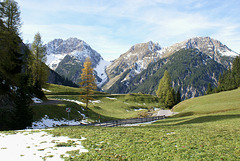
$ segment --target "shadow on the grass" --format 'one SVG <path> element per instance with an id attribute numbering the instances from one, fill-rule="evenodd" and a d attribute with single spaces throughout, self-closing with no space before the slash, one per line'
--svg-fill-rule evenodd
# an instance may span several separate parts
<path id="1" fill-rule="evenodd" d="M 174 124 L 176 125 L 181 125 L 190 124 L 201 123 L 212 122 L 226 120 L 231 119 L 240 118 L 240 114 L 236 114 L 232 115 L 216 115 L 206 116 L 202 116 L 186 120 L 187 121 L 183 121 L 179 123 Z"/>
<path id="2" fill-rule="evenodd" d="M 219 115 L 197 116 L 193 117 L 195 116 L 176 117 L 173 117 L 167 118 L 163 120 L 158 121 L 152 124 L 153 125 L 158 128 L 162 126 L 166 127 L 167 126 L 174 126 L 183 125 L 194 124 L 198 124 L 212 122 L 227 120 L 232 119 L 240 119 L 240 114 L 230 114 L 228 115 Z"/>

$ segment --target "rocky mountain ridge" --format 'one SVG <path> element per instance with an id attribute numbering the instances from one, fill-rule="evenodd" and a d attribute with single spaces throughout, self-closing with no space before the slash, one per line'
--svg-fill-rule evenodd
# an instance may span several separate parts
<path id="1" fill-rule="evenodd" d="M 92 62 L 92 66 L 95 70 L 95 74 L 97 78 L 97 83 L 100 88 L 108 79 L 107 80 L 107 75 L 105 71 L 106 66 L 110 63 L 109 62 L 104 60 L 100 54 L 94 50 L 85 42 L 76 38 L 70 38 L 66 40 L 58 39 L 51 41 L 45 45 L 47 54 L 46 55 L 47 59 L 46 64 L 52 69 L 61 75 L 71 80 L 75 83 L 78 83 L 80 80 L 80 76 L 84 61 L 89 56 Z"/>
<path id="2" fill-rule="evenodd" d="M 215 64 L 214 62 L 225 67 L 218 71 L 222 72 L 231 66 L 231 63 L 234 57 L 238 55 L 238 54 L 230 49 L 219 41 L 213 39 L 209 37 L 195 37 L 172 45 L 168 47 L 161 48 L 161 46 L 157 43 L 152 43 L 151 41 L 147 43 L 137 44 L 131 47 L 127 52 L 123 54 L 110 65 L 107 68 L 107 73 L 109 77 L 109 80 L 103 88 L 108 92 L 113 93 L 144 92 L 140 90 L 132 90 L 132 88 L 138 88 L 135 86 L 138 86 L 146 80 L 148 80 L 149 74 L 144 76 L 143 77 L 142 73 L 149 65 L 153 64 L 162 59 L 170 57 L 179 51 L 183 49 L 196 49 L 199 51 L 192 53 L 197 53 L 199 52 L 205 54 L 208 58 L 212 60 L 210 64 Z M 203 89 L 193 90 L 193 86 L 185 87 L 182 90 L 184 98 L 187 97 L 193 97 L 201 95 L 204 93 L 206 87 L 204 84 Z M 220 74 L 215 67 L 214 70 L 210 70 L 208 74 L 204 79 L 207 80 L 206 77 L 208 76 L 213 78 L 210 82 L 214 85 L 218 78 L 216 73 Z M 143 78 L 138 82 L 134 81 L 139 74 Z M 147 82 L 150 84 L 153 84 L 154 89 L 159 82 Z M 166 59 L 165 65 L 172 60 Z M 202 56 L 200 62 L 206 62 Z M 179 71 L 178 67 L 176 67 L 175 71 Z M 177 82 L 173 82 L 173 86 L 176 85 Z M 158 81 L 162 78 L 158 77 Z M 154 93 L 152 91 L 146 93 Z M 154 71 L 160 70 L 161 66 L 160 68 Z M 144 61 L 148 59 L 150 61 Z M 192 62 L 187 62 L 190 64 Z M 152 46 L 151 48 L 148 46 Z M 203 66 L 200 68 L 204 68 Z"/>
<path id="3" fill-rule="evenodd" d="M 161 47 L 158 43 L 153 43 L 152 41 L 148 41 L 150 42 L 137 44 L 131 47 L 126 53 L 122 54 L 119 58 L 115 60 L 108 66 L 106 70 L 109 78 L 109 80 L 104 87 L 105 90 L 112 86 L 126 70 L 131 69 L 130 73 L 126 76 L 126 79 L 129 79 L 129 77 L 133 77 L 141 72 L 148 67 L 149 63 L 158 61 L 161 57 L 160 55 Z"/>
<path id="4" fill-rule="evenodd" d="M 138 92 L 150 94 L 154 94 L 158 87 L 159 81 L 162 77 L 165 71 L 167 69 L 171 77 L 172 83 L 171 81 L 172 87 L 177 91 L 179 89 L 182 95 L 182 99 L 196 97 L 204 94 L 207 90 L 208 82 L 215 86 L 217 85 L 217 81 L 219 74 L 224 72 L 223 71 L 227 69 L 222 65 L 212 59 L 207 55 L 201 52 L 197 49 L 181 49 L 174 54 L 168 57 L 160 59 L 159 61 L 149 64 L 148 68 L 144 70 L 139 74 L 132 78 L 128 80 L 124 79 L 124 76 L 130 71 L 125 71 L 121 78 L 106 92 L 113 93 L 138 93 Z"/>
<path id="5" fill-rule="evenodd" d="M 207 54 L 208 55 L 214 60 L 221 64 L 225 65 L 225 67 L 229 67 L 231 64 L 228 63 L 230 62 L 226 62 L 223 57 L 233 57 L 239 55 L 239 54 L 233 51 L 225 45 L 223 44 L 219 41 L 209 37 L 196 37 L 183 41 L 179 43 L 176 43 L 168 47 L 163 48 L 161 51 L 162 57 L 166 57 L 170 56 L 176 52 L 183 48 L 188 49 L 193 49 L 195 48 L 202 52 Z"/>

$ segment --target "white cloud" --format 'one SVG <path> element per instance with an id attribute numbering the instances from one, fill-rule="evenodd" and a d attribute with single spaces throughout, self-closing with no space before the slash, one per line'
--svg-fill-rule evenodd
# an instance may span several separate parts
<path id="1" fill-rule="evenodd" d="M 163 46 L 167 46 L 194 36 L 211 36 L 223 42 L 235 51 L 240 51 L 239 41 L 240 33 L 240 20 L 238 17 L 240 11 L 236 9 L 236 1 L 229 0 L 226 4 L 215 0 L 211 1 L 205 0 L 200 2 L 197 0 L 184 0 L 180 1 L 176 0 L 124 0 L 120 1 L 94 0 L 82 0 L 78 1 L 72 0 L 67 1 L 65 0 L 44 0 L 40 1 L 34 0 L 18 0 L 22 11 L 24 24 L 22 29 L 24 40 L 32 41 L 33 37 L 36 32 L 40 32 L 45 42 L 58 38 L 66 39 L 70 37 L 77 37 L 87 42 L 90 46 L 101 54 L 111 59 L 116 58 L 121 54 L 127 51 L 130 47 L 136 43 L 145 42 L 151 40 L 158 42 Z"/>

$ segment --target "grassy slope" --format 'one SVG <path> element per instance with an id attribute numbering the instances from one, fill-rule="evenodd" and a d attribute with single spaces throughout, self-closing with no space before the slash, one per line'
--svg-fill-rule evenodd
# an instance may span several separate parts
<path id="1" fill-rule="evenodd" d="M 62 118 L 68 119 L 68 115 L 66 111 L 67 106 L 68 107 L 71 107 L 71 112 L 69 116 L 69 119 L 72 120 L 81 120 L 82 118 L 82 116 L 77 112 L 79 111 L 82 113 L 84 113 L 83 108 L 77 104 L 75 103 L 64 101 L 61 102 L 56 104 L 34 105 L 31 106 L 33 110 L 33 120 L 36 121 L 41 120 L 46 114 L 51 119 L 60 120 L 64 119 Z"/>
<path id="2" fill-rule="evenodd" d="M 238 88 L 238 89 L 230 91 L 223 92 L 215 94 L 208 95 L 191 99 L 184 101 L 175 106 L 174 109 L 175 112 L 189 113 L 200 114 L 205 114 L 221 112 L 235 110 L 240 110 L 240 88 Z"/>
<path id="3" fill-rule="evenodd" d="M 75 109 L 70 114 L 72 117 L 72 119 L 81 119 L 81 118 L 77 111 L 89 115 L 89 121 L 98 121 L 100 116 L 101 121 L 121 119 L 138 117 L 139 111 L 134 111 L 134 109 L 147 109 L 145 110 L 141 110 L 146 112 L 153 107 L 158 107 L 160 106 L 158 98 L 150 95 L 137 94 L 119 95 L 111 95 L 104 93 L 100 92 L 96 92 L 94 96 L 95 101 L 96 99 L 100 103 L 90 103 L 89 108 L 87 112 L 80 109 L 85 109 L 85 105 L 77 105 L 79 104 L 64 101 L 60 103 L 56 104 L 46 105 L 38 105 L 32 106 L 35 114 L 34 116 L 34 120 L 38 120 L 47 115 L 51 118 L 61 119 L 62 118 L 67 118 L 65 110 L 66 107 L 71 107 Z M 56 99 L 64 99 L 77 100 L 83 102 L 82 98 L 80 96 L 85 93 L 82 89 L 63 86 L 59 85 L 49 84 L 50 85 L 46 88 L 52 92 L 45 92 L 47 98 Z"/>
<path id="4" fill-rule="evenodd" d="M 84 89 L 71 87 L 60 85 L 52 84 L 48 84 L 46 88 L 47 89 L 51 91 L 52 92 L 45 92 L 45 94 L 50 95 L 80 95 L 85 94 L 85 93 Z M 100 92 L 96 91 L 95 94 L 102 94 L 104 93 Z"/>
<path id="5" fill-rule="evenodd" d="M 89 151 L 90 152 L 79 155 L 77 151 L 72 151 L 72 158 L 66 158 L 66 160 L 142 160 L 240 160 L 239 153 L 240 155 L 240 125 L 240 109 L 236 109 L 236 107 L 240 107 L 239 96 L 240 89 L 237 90 L 201 97 L 185 101 L 176 107 L 175 106 L 175 111 L 191 112 L 194 115 L 181 117 L 174 117 L 159 121 L 152 125 L 140 127 L 118 127 L 114 128 L 96 127 L 73 127 L 57 128 L 50 132 L 56 135 L 65 135 L 76 138 L 86 137 L 88 139 L 82 142 Z M 220 105 L 222 101 L 225 105 Z"/>

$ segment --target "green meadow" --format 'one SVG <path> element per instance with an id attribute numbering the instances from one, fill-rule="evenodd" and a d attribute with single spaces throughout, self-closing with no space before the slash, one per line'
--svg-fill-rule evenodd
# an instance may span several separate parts
<path id="1" fill-rule="evenodd" d="M 82 116 L 78 112 L 78 111 L 87 116 L 89 122 L 103 121 L 132 118 L 136 118 L 142 115 L 149 115 L 154 112 L 153 109 L 163 107 L 158 98 L 154 96 L 145 94 L 135 94 L 113 95 L 101 92 L 96 92 L 93 96 L 93 101 L 89 105 L 88 109 L 86 109 L 84 104 L 78 104 L 73 102 L 69 102 L 69 100 L 73 101 L 84 102 L 81 96 L 84 95 L 84 90 L 79 88 L 75 88 L 52 84 L 48 84 L 47 90 L 50 90 L 47 92 L 45 92 L 47 98 L 51 100 L 56 100 L 52 103 L 34 104 L 32 106 L 34 113 L 34 121 L 39 120 L 46 115 L 48 115 L 50 119 L 55 119 L 59 120 L 63 118 L 67 119 L 66 107 L 70 107 L 73 109 L 70 114 L 70 119 L 81 120 Z"/>
<path id="2" fill-rule="evenodd" d="M 234 160 L 240 160 L 240 97 L 240 88 L 235 90 L 205 96 L 186 100 L 174 107 L 174 111 L 181 112 L 177 115 L 154 123 L 154 124 L 131 127 L 64 127 L 56 128 L 49 132 L 57 136 L 68 136 L 72 138 L 77 138 L 86 137 L 87 139 L 82 142 L 83 146 L 89 150 L 89 152 L 79 154 L 79 151 L 70 151 L 71 156 L 63 159 L 68 160 Z"/>

